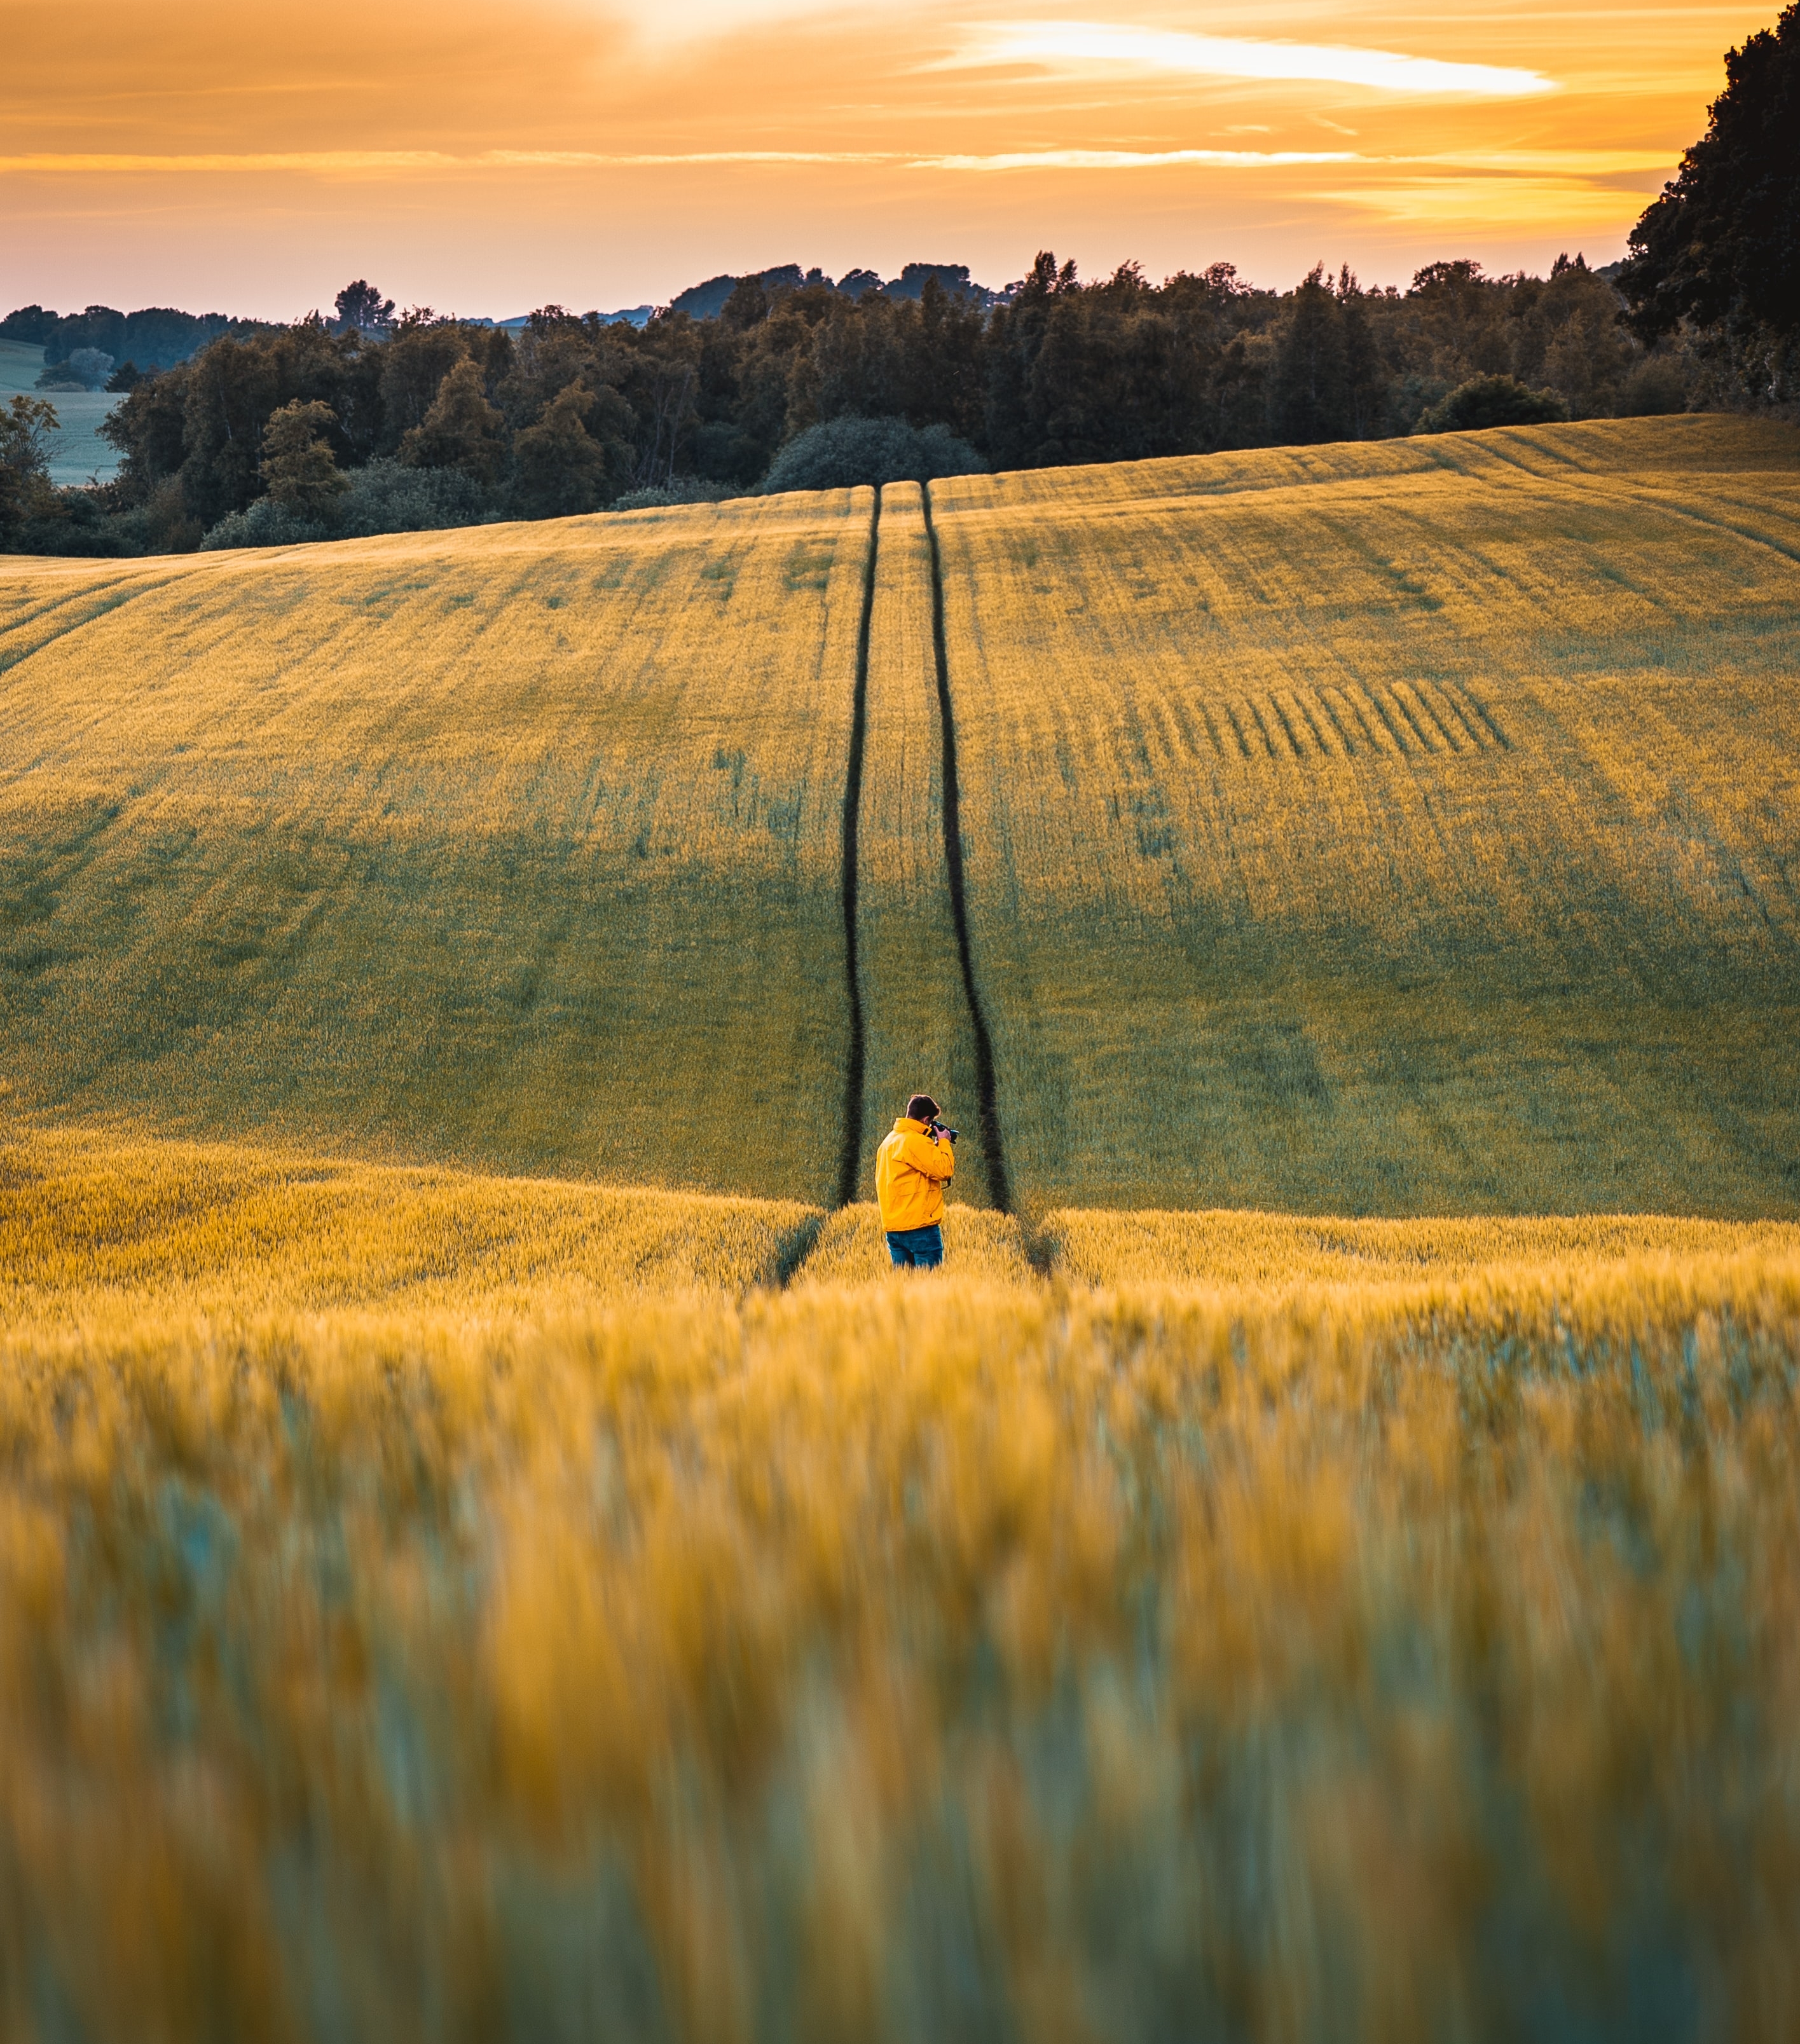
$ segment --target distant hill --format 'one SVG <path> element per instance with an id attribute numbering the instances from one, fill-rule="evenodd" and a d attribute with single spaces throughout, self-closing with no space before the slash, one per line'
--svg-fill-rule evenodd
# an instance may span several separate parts
<path id="1" fill-rule="evenodd" d="M 915 300 L 921 297 L 927 282 L 934 279 L 951 294 L 985 307 L 1003 302 L 1006 294 L 974 282 L 967 264 L 910 263 L 894 279 L 884 282 L 876 272 L 864 269 L 852 270 L 836 281 L 817 267 L 803 271 L 798 264 L 786 264 L 759 272 L 716 276 L 679 293 L 670 302 L 669 309 L 700 321 L 717 317 L 740 282 L 756 280 L 770 293 L 822 286 L 856 298 L 877 289 L 895 300 Z M 629 313 L 607 316 L 643 323 Z"/>
<path id="2" fill-rule="evenodd" d="M 41 348 L 46 366 L 63 362 L 79 348 L 93 348 L 111 356 L 115 363 L 132 362 L 141 371 L 163 369 L 185 360 L 221 335 L 241 336 L 278 330 L 276 323 L 240 318 L 217 312 L 194 314 L 167 307 L 148 308 L 127 313 L 102 305 L 90 305 L 80 313 L 63 316 L 35 304 L 13 310 L 0 321 L 0 339 Z"/>
<path id="3" fill-rule="evenodd" d="M 835 279 L 817 266 L 804 270 L 796 263 L 778 266 L 758 272 L 718 275 L 679 292 L 666 309 L 699 321 L 717 317 L 740 282 L 754 280 L 771 294 L 821 287 L 855 299 L 877 290 L 896 302 L 920 299 L 928 281 L 934 278 L 950 295 L 984 308 L 1006 302 L 1010 294 L 974 282 L 967 264 L 910 263 L 896 277 L 884 281 L 877 271 L 857 267 Z M 644 327 L 659 309 L 648 302 L 598 314 L 602 322 Z M 498 321 L 481 320 L 467 323 L 517 329 L 530 324 L 528 314 Z"/>
<path id="4" fill-rule="evenodd" d="M 46 367 L 65 361 L 77 348 L 92 348 L 146 372 L 164 369 L 187 359 L 220 335 L 242 336 L 277 330 L 280 324 L 212 312 L 196 314 L 168 307 L 147 308 L 129 313 L 98 305 L 66 316 L 35 304 L 16 309 L 0 321 L 0 339 L 41 348 Z M 972 282 L 967 265 L 912 263 L 886 282 L 872 270 L 854 269 L 835 282 L 823 270 L 787 264 L 752 275 L 771 293 L 821 286 L 855 298 L 879 289 L 895 300 L 917 300 L 932 277 L 952 294 L 984 307 L 1004 302 L 1006 295 Z M 723 274 L 689 287 L 673 298 L 668 308 L 698 321 L 717 317 L 742 277 Z M 598 314 L 605 323 L 644 326 L 659 308 L 649 302 Z M 529 313 L 502 318 L 470 317 L 464 325 L 518 330 L 530 324 Z"/>

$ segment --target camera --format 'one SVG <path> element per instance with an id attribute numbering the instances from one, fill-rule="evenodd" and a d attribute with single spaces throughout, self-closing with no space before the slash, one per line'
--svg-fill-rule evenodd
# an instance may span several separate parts
<path id="1" fill-rule="evenodd" d="M 933 1137 L 941 1136 L 948 1139 L 952 1146 L 956 1143 L 960 1132 L 939 1120 L 934 1119 L 929 1126 Z"/>

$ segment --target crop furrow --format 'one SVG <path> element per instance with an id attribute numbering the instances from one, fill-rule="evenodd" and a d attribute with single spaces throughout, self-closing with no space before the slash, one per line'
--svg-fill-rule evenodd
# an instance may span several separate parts
<path id="1" fill-rule="evenodd" d="M 929 482 L 922 485 L 921 494 L 931 578 L 933 640 L 940 719 L 944 852 L 959 961 L 971 1021 L 977 1082 L 978 1116 L 990 1196 L 994 1207 L 1006 1215 L 1013 1211 L 998 1104 L 997 1081 L 991 1037 L 974 974 L 967 913 L 955 725 L 948 665 L 941 555 Z"/>

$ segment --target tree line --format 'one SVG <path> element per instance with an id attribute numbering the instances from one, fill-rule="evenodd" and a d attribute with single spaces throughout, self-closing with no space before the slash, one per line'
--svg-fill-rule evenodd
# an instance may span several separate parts
<path id="1" fill-rule="evenodd" d="M 108 356 L 114 371 L 129 370 L 124 387 L 140 373 L 152 373 L 187 359 L 211 341 L 225 334 L 238 337 L 275 331 L 275 323 L 240 319 L 220 313 L 194 314 L 167 307 L 144 308 L 126 313 L 105 305 L 90 305 L 79 313 L 61 315 L 35 304 L 13 310 L 0 321 L 0 337 L 42 348 L 46 370 L 54 369 L 83 352 Z"/>
<path id="2" fill-rule="evenodd" d="M 102 429 L 124 457 L 117 478 L 89 493 L 63 543 L 160 551 L 189 548 L 266 503 L 239 542 L 337 529 L 375 485 L 389 512 L 537 518 L 587 512 L 653 494 L 737 494 L 756 488 L 782 455 L 789 487 L 810 479 L 790 451 L 804 439 L 840 456 L 846 440 L 816 430 L 841 420 L 894 420 L 938 449 L 936 467 L 1023 468 L 1404 434 L 1471 378 L 1504 379 L 1529 416 L 1590 417 L 1681 408 L 1687 398 L 1680 366 L 1627 331 L 1614 280 L 1568 258 L 1547 279 L 1487 276 L 1469 259 L 1432 264 L 1406 290 L 1363 290 L 1348 272 L 1316 270 L 1286 294 L 1249 287 L 1225 264 L 1152 284 L 1134 264 L 1090 283 L 1046 253 L 1002 303 L 990 306 L 929 278 L 916 298 L 745 277 L 708 319 L 671 309 L 637 327 L 546 306 L 520 332 L 460 323 L 417 308 L 379 328 L 315 317 L 286 328 L 214 338 L 187 360 L 134 382 Z"/>

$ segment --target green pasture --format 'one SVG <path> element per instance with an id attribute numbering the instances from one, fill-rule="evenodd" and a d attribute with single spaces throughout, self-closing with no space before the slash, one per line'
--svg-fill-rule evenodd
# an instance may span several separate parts
<path id="1" fill-rule="evenodd" d="M 37 390 L 35 383 L 44 367 L 41 347 L 0 339 L 0 404 L 20 394 L 44 398 L 56 406 L 60 430 L 56 436 L 49 465 L 52 481 L 60 486 L 82 486 L 94 479 L 106 481 L 117 473 L 122 459 L 117 451 L 99 436 L 98 428 L 120 399 L 103 392 Z"/>

